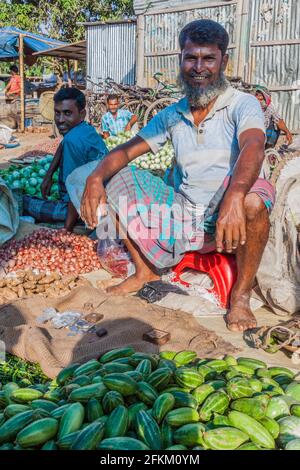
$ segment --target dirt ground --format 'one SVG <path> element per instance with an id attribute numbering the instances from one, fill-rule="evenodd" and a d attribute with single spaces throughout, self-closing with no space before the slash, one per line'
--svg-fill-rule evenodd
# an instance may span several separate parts
<path id="1" fill-rule="evenodd" d="M 0 150 L 0 167 L 6 166 L 9 160 L 17 158 L 26 153 L 33 150 L 37 146 L 42 144 L 45 145 L 51 145 L 53 142 L 52 131 L 50 128 L 48 132 L 36 133 L 25 131 L 25 133 L 13 133 L 18 139 L 20 143 L 20 146 L 14 148 L 8 149 L 4 148 Z"/>

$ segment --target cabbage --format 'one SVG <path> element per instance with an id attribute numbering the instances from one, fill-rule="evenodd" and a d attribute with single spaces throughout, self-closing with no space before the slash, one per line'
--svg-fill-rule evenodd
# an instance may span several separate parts
<path id="1" fill-rule="evenodd" d="M 13 181 L 11 185 L 11 188 L 14 189 L 21 189 L 22 187 L 21 181 L 17 179 Z"/>
<path id="2" fill-rule="evenodd" d="M 36 188 L 34 187 L 30 187 L 30 186 L 26 188 L 26 194 L 31 195 L 29 196 L 34 196 L 36 192 Z"/>
<path id="3" fill-rule="evenodd" d="M 31 171 L 30 167 L 27 167 L 22 170 L 22 175 L 26 178 L 30 177 L 31 173 Z"/>
<path id="4" fill-rule="evenodd" d="M 13 171 L 12 176 L 15 180 L 20 178 L 20 176 L 21 176 L 19 171 Z"/>
<path id="5" fill-rule="evenodd" d="M 168 141 L 165 145 L 159 152 L 154 155 L 152 153 L 148 153 L 144 155 L 139 157 L 130 163 L 130 165 L 133 165 L 139 168 L 145 169 L 156 172 L 165 172 L 172 164 L 174 157 L 174 150 L 172 144 Z M 126 142 L 135 135 L 131 132 L 121 132 L 116 136 L 111 136 L 106 140 L 106 144 L 109 150 L 111 150 L 117 146 Z"/>
<path id="6" fill-rule="evenodd" d="M 31 177 L 29 180 L 29 185 L 33 187 L 37 186 L 38 185 L 38 181 L 35 177 Z"/>

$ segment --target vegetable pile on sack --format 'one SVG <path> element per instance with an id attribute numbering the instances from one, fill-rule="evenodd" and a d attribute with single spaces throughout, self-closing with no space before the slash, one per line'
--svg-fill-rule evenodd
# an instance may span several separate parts
<path id="1" fill-rule="evenodd" d="M 172 166 L 172 162 L 174 158 L 174 150 L 172 144 L 168 141 L 162 149 L 158 153 L 154 155 L 150 152 L 137 158 L 129 164 L 138 167 L 142 169 L 146 169 L 152 171 L 156 171 L 165 172 L 168 168 Z M 110 151 L 117 146 L 126 142 L 135 135 L 131 132 L 122 132 L 115 136 L 111 136 L 105 140 L 107 146 Z"/>
<path id="2" fill-rule="evenodd" d="M 97 255 L 97 241 L 90 240 L 87 236 L 78 235 L 68 232 L 64 229 L 57 230 L 53 229 L 42 229 L 32 233 L 21 240 L 17 241 L 9 241 L 0 248 L 0 266 L 6 273 L 11 272 L 16 272 L 20 270 L 36 269 L 40 272 L 57 272 L 61 274 L 78 274 L 87 273 L 101 268 L 101 264 Z"/>
<path id="3" fill-rule="evenodd" d="M 53 155 L 48 155 L 23 168 L 12 164 L 8 169 L 0 170 L 0 176 L 5 181 L 9 188 L 13 190 L 16 189 L 22 190 L 23 193 L 35 197 L 42 198 L 41 189 L 41 185 L 53 158 Z M 48 200 L 59 200 L 58 171 L 56 171 L 53 176 L 53 183 Z"/>
<path id="4" fill-rule="evenodd" d="M 9 274 L 3 278 L 0 278 L 0 305 L 3 303 L 11 302 L 18 299 L 32 296 L 36 294 L 41 294 L 45 297 L 57 297 L 65 295 L 70 292 L 70 290 L 81 285 L 82 281 L 78 276 L 62 276 L 56 272 L 48 275 L 44 273 L 37 274 L 30 270 L 28 271 L 18 271 L 17 273 Z"/>
<path id="5" fill-rule="evenodd" d="M 137 352 L 130 346 L 104 353 L 98 360 L 93 359 L 83 364 L 72 364 L 61 371 L 54 381 L 22 388 L 13 383 L 5 384 L 0 392 L 0 449 L 87 450 L 99 449 L 108 450 L 221 450 L 300 449 L 300 384 L 291 370 L 281 367 L 267 367 L 265 363 L 255 359 L 226 356 L 222 359 L 197 359 L 197 354 L 192 351 L 171 352 L 166 350 L 158 355 Z"/>
<path id="6" fill-rule="evenodd" d="M 45 375 L 38 364 L 30 363 L 8 353 L 7 353 L 5 358 L 5 362 L 0 362 L 0 382 L 3 390 L 3 386 L 10 382 L 18 383 L 21 386 L 26 387 L 30 386 L 34 384 L 41 384 L 49 382 L 49 378 Z M 4 411 L 0 409 L 0 417 L 2 411 Z M 1 417 L 0 420 L 1 423 Z"/>

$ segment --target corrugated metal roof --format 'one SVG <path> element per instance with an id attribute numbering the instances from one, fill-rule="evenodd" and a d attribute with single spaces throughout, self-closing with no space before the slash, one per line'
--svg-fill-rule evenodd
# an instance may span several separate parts
<path id="1" fill-rule="evenodd" d="M 136 19 L 123 19 L 121 20 L 111 20 L 103 21 L 85 22 L 78 22 L 75 24 L 80 25 L 87 26 L 104 25 L 113 24 L 111 25 L 120 24 L 136 23 Z"/>
<path id="2" fill-rule="evenodd" d="M 86 41 L 84 40 L 72 43 L 66 45 L 53 48 L 43 51 L 35 53 L 32 55 L 47 56 L 52 56 L 61 58 L 77 60 L 81 60 L 86 61 Z"/>

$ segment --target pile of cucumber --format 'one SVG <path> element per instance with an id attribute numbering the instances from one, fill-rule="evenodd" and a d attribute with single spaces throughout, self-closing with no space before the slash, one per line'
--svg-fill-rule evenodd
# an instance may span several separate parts
<path id="1" fill-rule="evenodd" d="M 137 353 L 131 346 L 106 352 L 98 360 L 93 359 L 83 364 L 72 364 L 61 371 L 55 380 L 22 388 L 15 383 L 8 383 L 0 387 L 0 450 L 40 449 L 45 450 L 214 450 L 233 450 L 300 449 L 300 382 L 294 372 L 284 367 L 269 367 L 262 361 L 249 358 L 236 358 L 228 355 L 221 359 L 199 359 L 194 351 L 165 351 L 158 354 Z"/>

